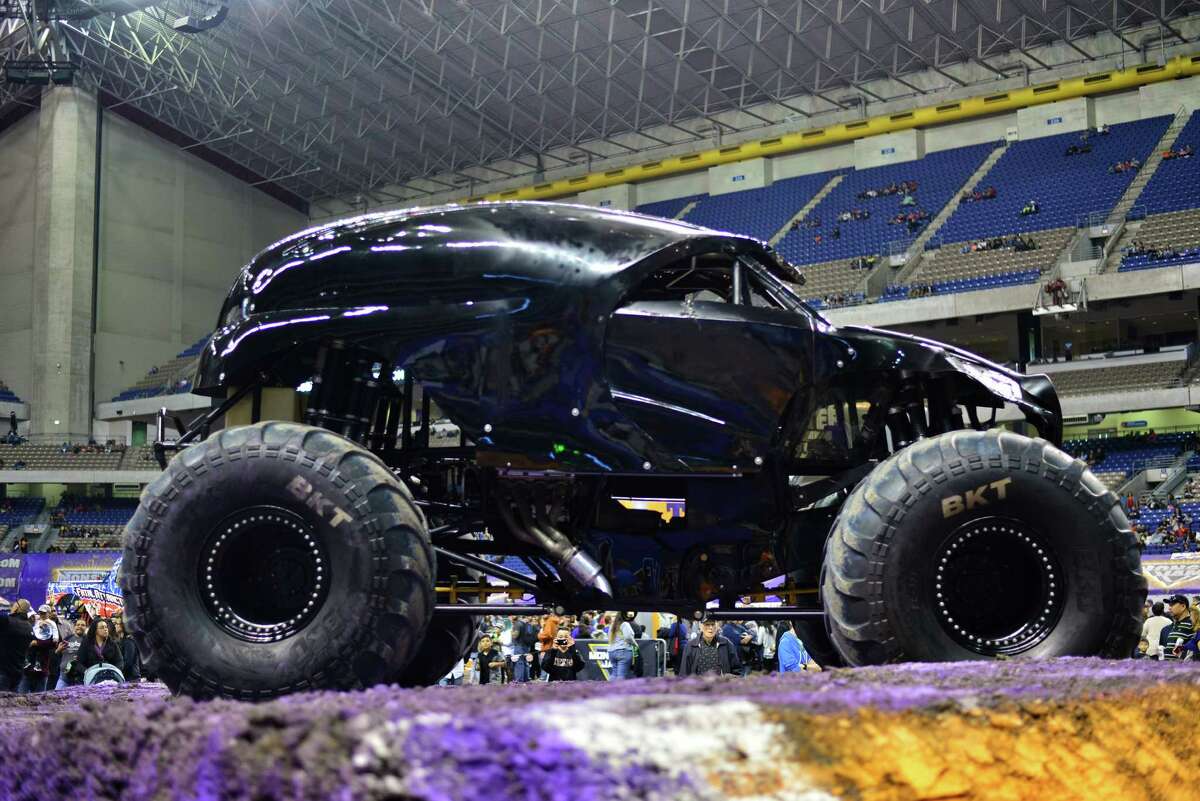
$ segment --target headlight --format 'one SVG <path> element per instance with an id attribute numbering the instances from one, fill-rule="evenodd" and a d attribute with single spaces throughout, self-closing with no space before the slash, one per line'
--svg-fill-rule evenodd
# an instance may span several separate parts
<path id="1" fill-rule="evenodd" d="M 996 395 L 1008 401 L 1017 402 L 1021 401 L 1023 397 L 1022 389 L 1017 381 L 997 371 L 985 368 L 951 355 L 946 355 L 947 360 L 957 369 L 969 375 Z"/>

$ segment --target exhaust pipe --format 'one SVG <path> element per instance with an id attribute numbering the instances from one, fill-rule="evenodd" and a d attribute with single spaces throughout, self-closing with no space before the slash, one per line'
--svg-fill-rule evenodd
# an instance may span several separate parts
<path id="1" fill-rule="evenodd" d="M 542 550 L 553 559 L 557 569 L 583 586 L 596 590 L 608 597 L 612 597 L 612 588 L 600 565 L 583 549 L 573 544 L 567 536 L 548 521 L 535 521 L 530 504 L 515 498 L 516 503 L 512 505 L 505 503 L 500 504 L 501 517 L 519 539 Z M 512 506 L 516 507 L 520 520 L 514 516 Z"/>

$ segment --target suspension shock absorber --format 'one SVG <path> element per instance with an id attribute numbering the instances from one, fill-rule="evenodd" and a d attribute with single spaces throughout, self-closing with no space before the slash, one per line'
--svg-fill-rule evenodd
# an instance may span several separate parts
<path id="1" fill-rule="evenodd" d="M 342 341 L 335 341 L 321 347 L 317 355 L 312 393 L 304 417 L 306 423 L 331 430 L 355 441 L 363 441 L 369 432 L 380 393 L 380 376 L 384 365 L 372 355 L 362 350 L 348 348 Z"/>

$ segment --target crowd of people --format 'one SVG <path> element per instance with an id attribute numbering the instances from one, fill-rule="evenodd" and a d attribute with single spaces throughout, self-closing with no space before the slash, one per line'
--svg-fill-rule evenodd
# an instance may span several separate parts
<path id="1" fill-rule="evenodd" d="M 851 260 L 849 264 L 850 268 L 856 270 L 867 270 L 871 269 L 878 263 L 879 257 L 873 254 L 871 255 L 857 257 Z"/>
<path id="2" fill-rule="evenodd" d="M 1143 240 L 1133 240 L 1131 244 L 1122 249 L 1122 255 L 1134 257 L 1144 256 L 1156 261 L 1183 258 L 1200 258 L 1200 246 L 1184 247 L 1147 245 Z"/>
<path id="3" fill-rule="evenodd" d="M 0 609 L 0 691 L 23 693 L 41 692 L 84 684 L 92 667 L 100 666 L 89 679 L 92 684 L 107 681 L 136 681 L 142 678 L 140 659 L 133 639 L 126 633 L 122 617 L 93 617 L 81 602 L 75 606 L 69 619 L 64 619 L 54 607 L 43 603 L 35 612 L 27 599 L 14 602 L 6 615 Z"/>
<path id="4" fill-rule="evenodd" d="M 905 180 L 898 183 L 893 182 L 883 187 L 876 189 L 868 189 L 858 192 L 857 199 L 873 199 L 879 197 L 896 195 L 911 196 L 916 192 L 919 183 L 915 180 Z"/>
<path id="5" fill-rule="evenodd" d="M 1200 596 L 1195 596 L 1190 600 L 1183 594 L 1175 594 L 1162 601 L 1148 602 L 1144 605 L 1142 635 L 1133 655 L 1134 659 L 1185 660 L 1200 659 Z"/>
<path id="6" fill-rule="evenodd" d="M 1194 151 L 1191 145 L 1185 145 L 1177 149 L 1169 148 L 1161 153 L 1162 160 L 1169 160 L 1179 158 L 1188 158 L 1192 156 Z"/>
<path id="7" fill-rule="evenodd" d="M 838 292 L 836 293 L 827 293 L 820 298 L 822 306 L 828 308 L 850 305 L 857 303 L 859 299 L 856 295 Z"/>
<path id="8" fill-rule="evenodd" d="M 910 232 L 918 230 L 929 218 L 929 213 L 921 209 L 917 209 L 906 213 L 902 211 L 898 213 L 888 221 L 890 225 L 902 224 L 906 226 Z"/>
<path id="9" fill-rule="evenodd" d="M 656 668 L 645 661 L 655 655 L 643 653 L 641 643 L 648 637 L 666 642 L 666 663 L 671 673 L 681 676 L 716 674 L 745 676 L 755 672 L 792 672 L 821 670 L 788 622 L 727 621 L 723 625 L 710 618 L 691 626 L 681 618 L 671 618 L 656 632 L 648 632 L 633 612 L 586 612 L 578 617 L 550 615 L 531 617 L 516 616 L 483 618 L 476 632 L 476 643 L 469 654 L 442 680 L 443 684 L 494 684 L 576 680 L 587 665 L 576 645 L 579 640 L 604 643 L 610 682 L 658 673 Z"/>
<path id="10" fill-rule="evenodd" d="M 977 188 L 971 191 L 964 192 L 961 198 L 961 202 L 977 202 L 985 200 L 995 199 L 998 193 L 994 186 L 990 186 L 985 189 L 981 190 Z"/>
<path id="11" fill-rule="evenodd" d="M 993 250 L 1008 249 L 1018 252 L 1033 250 L 1038 248 L 1036 240 L 1028 235 L 1015 234 L 1008 236 L 999 236 L 965 242 L 960 249 L 960 253 L 969 253 Z"/>

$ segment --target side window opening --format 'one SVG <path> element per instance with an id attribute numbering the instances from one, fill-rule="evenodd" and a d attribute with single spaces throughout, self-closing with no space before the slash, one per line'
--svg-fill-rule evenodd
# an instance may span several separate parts
<path id="1" fill-rule="evenodd" d="M 735 257 L 725 253 L 712 253 L 689 257 L 656 270 L 624 300 L 623 306 L 645 301 L 672 302 L 688 305 L 698 302 L 733 303 L 765 308 L 785 308 L 770 289 L 754 271 Z"/>

